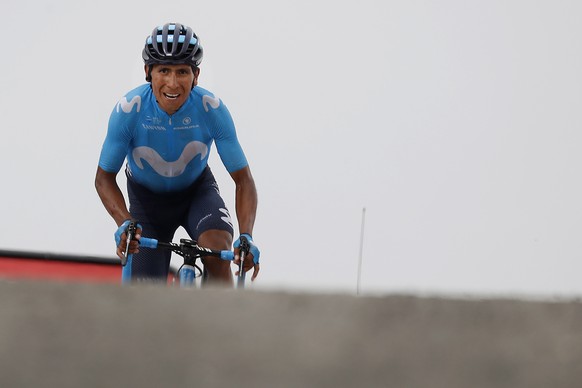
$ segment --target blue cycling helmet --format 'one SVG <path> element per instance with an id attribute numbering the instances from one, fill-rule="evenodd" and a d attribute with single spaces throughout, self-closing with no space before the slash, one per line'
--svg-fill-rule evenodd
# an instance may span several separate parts
<path id="1" fill-rule="evenodd" d="M 145 46 L 142 52 L 142 57 L 146 65 L 165 64 L 186 64 L 197 67 L 200 65 L 203 55 L 203 50 L 198 38 L 191 28 L 179 23 L 167 23 L 162 26 L 158 26 L 153 30 L 151 35 L 146 38 Z"/>

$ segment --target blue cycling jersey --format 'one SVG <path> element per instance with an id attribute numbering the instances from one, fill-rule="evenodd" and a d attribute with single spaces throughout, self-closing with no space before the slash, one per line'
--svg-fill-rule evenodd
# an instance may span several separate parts
<path id="1" fill-rule="evenodd" d="M 225 168 L 231 173 L 249 165 L 237 138 L 234 124 L 231 115 L 222 101 L 206 90 L 197 86 L 192 90 L 188 99 L 176 113 L 169 115 L 159 107 L 152 90 L 150 84 L 144 84 L 127 93 L 116 105 L 110 117 L 107 135 L 102 148 L 98 166 L 107 172 L 118 173 L 125 159 L 127 159 L 129 173 L 135 181 L 155 192 L 173 192 L 182 190 L 191 185 L 201 174 L 207 165 L 208 158 L 213 141 Z"/>

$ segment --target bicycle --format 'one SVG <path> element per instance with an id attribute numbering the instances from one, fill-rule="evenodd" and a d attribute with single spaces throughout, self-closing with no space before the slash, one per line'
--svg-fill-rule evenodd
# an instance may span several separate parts
<path id="1" fill-rule="evenodd" d="M 229 250 L 214 250 L 199 246 L 196 241 L 187 239 L 181 239 L 179 244 L 171 242 L 161 242 L 156 239 L 151 238 L 141 237 L 139 241 L 140 248 L 160 249 L 166 249 L 170 250 L 184 258 L 184 262 L 178 271 L 180 288 L 191 288 L 196 286 L 195 279 L 204 275 L 205 272 L 197 265 L 196 261 L 203 256 L 212 256 L 231 261 L 234 260 L 234 252 Z M 240 260 L 237 279 L 237 288 L 244 288 L 245 280 L 244 262 L 250 248 L 248 240 L 242 236 L 240 248 Z M 131 282 L 131 262 L 132 256 L 129 252 L 129 248 L 126 248 L 125 255 L 122 259 L 122 284 L 127 284 Z M 135 223 L 131 222 L 127 231 L 128 241 L 132 240 L 136 232 L 136 227 Z M 197 270 L 199 275 L 195 274 Z"/>

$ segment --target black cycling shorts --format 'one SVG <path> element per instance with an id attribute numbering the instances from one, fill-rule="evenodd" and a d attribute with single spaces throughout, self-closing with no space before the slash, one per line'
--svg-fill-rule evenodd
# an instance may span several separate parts
<path id="1" fill-rule="evenodd" d="M 192 240 L 197 240 L 203 232 L 213 229 L 224 230 L 233 235 L 233 227 L 230 215 L 220 194 L 218 186 L 210 168 L 206 167 L 200 177 L 189 187 L 183 191 L 172 193 L 155 193 L 136 182 L 128 175 L 127 184 L 131 215 L 142 227 L 142 236 L 157 239 L 163 242 L 171 242 L 176 231 L 180 226 L 184 228 Z M 171 254 L 170 250 L 142 248 L 139 253 L 133 255 L 132 264 L 132 279 L 137 280 L 167 281 Z"/>

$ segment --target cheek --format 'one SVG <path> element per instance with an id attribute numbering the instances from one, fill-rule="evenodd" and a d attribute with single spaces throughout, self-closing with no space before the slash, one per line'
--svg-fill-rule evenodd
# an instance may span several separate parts
<path id="1" fill-rule="evenodd" d="M 156 87 L 152 87 L 152 90 L 156 98 L 159 98 L 161 94 L 161 92 L 159 86 L 154 86 Z"/>
<path id="2" fill-rule="evenodd" d="M 190 80 L 185 80 L 183 84 L 182 85 L 185 90 L 191 90 L 192 86 L 192 85 L 196 85 L 196 80 L 194 79 L 188 79 Z"/>

